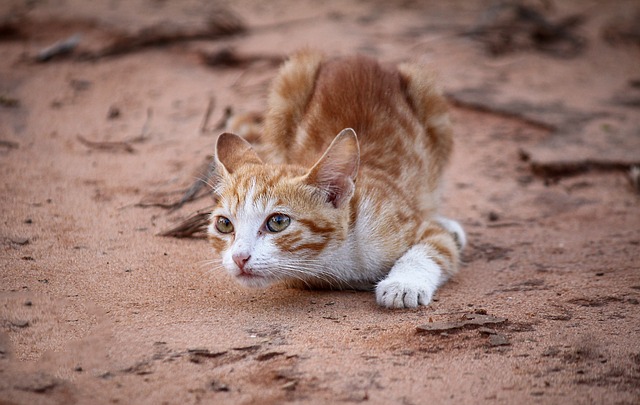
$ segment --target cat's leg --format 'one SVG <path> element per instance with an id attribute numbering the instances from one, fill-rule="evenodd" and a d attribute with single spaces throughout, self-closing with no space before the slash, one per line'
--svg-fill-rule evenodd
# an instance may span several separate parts
<path id="1" fill-rule="evenodd" d="M 379 282 L 376 287 L 376 298 L 379 305 L 389 308 L 413 308 L 419 305 L 428 305 L 438 287 L 448 280 L 451 276 L 457 272 L 461 247 L 466 241 L 462 227 L 455 221 L 444 218 L 439 218 L 427 225 L 418 242 L 407 251 L 394 265 L 386 278 Z"/>
<path id="2" fill-rule="evenodd" d="M 457 221 L 441 216 L 439 216 L 434 219 L 449 232 L 453 235 L 454 239 L 455 239 L 460 251 L 463 250 L 466 245 L 467 241 L 465 232 L 461 225 Z"/>

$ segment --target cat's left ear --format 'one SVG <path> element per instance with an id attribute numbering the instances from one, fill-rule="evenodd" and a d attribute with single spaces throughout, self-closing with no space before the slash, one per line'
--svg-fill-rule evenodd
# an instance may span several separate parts
<path id="1" fill-rule="evenodd" d="M 223 133 L 218 138 L 216 146 L 216 153 L 217 165 L 224 167 L 229 174 L 231 174 L 237 170 L 240 166 L 247 164 L 261 164 L 263 163 L 254 150 L 249 142 L 248 142 L 241 137 L 230 133 Z"/>
<path id="2" fill-rule="evenodd" d="M 355 181 L 358 171 L 360 155 L 358 140 L 355 132 L 351 127 L 343 130 L 338 134 L 324 154 L 320 159 L 313 167 L 306 176 L 306 183 L 316 187 L 323 191 L 327 197 L 327 201 L 332 203 L 336 208 L 340 208 L 351 199 L 355 190 Z"/>

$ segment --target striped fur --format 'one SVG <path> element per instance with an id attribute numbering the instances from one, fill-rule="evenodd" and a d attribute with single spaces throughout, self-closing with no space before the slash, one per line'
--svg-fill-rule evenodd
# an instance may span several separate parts
<path id="1" fill-rule="evenodd" d="M 265 159 L 261 159 L 248 142 L 237 136 L 225 134 L 219 138 L 216 151 L 217 177 L 214 184 L 219 203 L 212 213 L 209 234 L 211 245 L 220 254 L 223 266 L 239 281 L 248 286 L 266 286 L 277 281 L 314 288 L 375 288 L 378 304 L 396 308 L 427 305 L 438 287 L 457 272 L 460 253 L 465 243 L 464 231 L 457 222 L 438 216 L 441 177 L 452 152 L 452 135 L 446 103 L 436 88 L 432 74 L 419 65 L 404 64 L 397 68 L 384 67 L 363 56 L 339 59 L 326 59 L 314 52 L 300 52 L 285 63 L 273 84 L 261 139 Z M 284 215 L 291 219 L 289 226 L 281 232 L 270 232 L 267 222 L 274 213 Z M 233 226 L 233 232 L 223 234 L 215 226 L 219 218 L 227 218 Z"/>

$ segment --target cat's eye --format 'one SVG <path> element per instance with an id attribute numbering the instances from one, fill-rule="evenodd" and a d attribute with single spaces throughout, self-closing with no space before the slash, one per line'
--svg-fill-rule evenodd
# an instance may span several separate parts
<path id="1" fill-rule="evenodd" d="M 281 214 L 274 214 L 267 220 L 266 224 L 266 228 L 271 232 L 275 233 L 280 232 L 286 229 L 290 225 L 291 219 L 287 215 Z"/>
<path id="2" fill-rule="evenodd" d="M 234 227 L 232 223 L 228 218 L 222 216 L 218 216 L 216 220 L 215 225 L 216 229 L 221 233 L 224 234 L 228 234 L 234 231 Z"/>

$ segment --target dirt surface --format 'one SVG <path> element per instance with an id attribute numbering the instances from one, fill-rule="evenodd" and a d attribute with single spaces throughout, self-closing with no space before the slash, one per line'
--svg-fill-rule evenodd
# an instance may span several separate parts
<path id="1" fill-rule="evenodd" d="M 377 1 L 232 2 L 139 0 L 135 1 L 7 1 L 0 5 L 0 398 L 2 404 L 142 403 L 326 403 L 357 402 L 410 404 L 431 403 L 577 403 L 638 404 L 640 397 L 640 197 L 629 178 L 629 168 L 640 160 L 640 41 L 634 20 L 640 11 L 637 1 L 542 1 L 499 7 L 497 2 Z M 470 238 L 461 272 L 437 293 L 432 305 L 414 310 L 385 310 L 377 307 L 372 293 L 239 288 L 227 275 L 209 270 L 212 254 L 205 241 L 156 236 L 212 202 L 205 196 L 172 211 L 159 205 L 177 202 L 207 162 L 228 106 L 234 112 L 263 110 L 269 82 L 283 56 L 306 45 L 336 55 L 361 52 L 391 63 L 412 59 L 436 67 L 453 108 L 457 148 L 447 179 L 444 213 L 462 222 Z"/>

